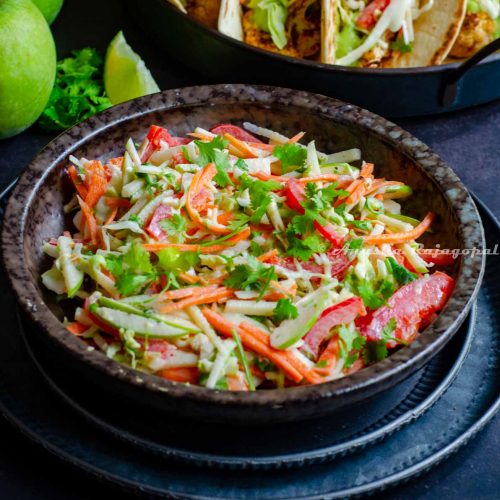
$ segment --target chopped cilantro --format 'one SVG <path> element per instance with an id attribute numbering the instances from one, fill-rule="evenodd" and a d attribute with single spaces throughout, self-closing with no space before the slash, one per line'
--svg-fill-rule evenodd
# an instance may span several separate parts
<path id="1" fill-rule="evenodd" d="M 307 150 L 302 146 L 298 144 L 286 144 L 277 146 L 273 150 L 273 155 L 281 161 L 282 169 L 282 173 L 286 173 L 303 167 L 305 164 L 307 156 Z"/>
<path id="2" fill-rule="evenodd" d="M 394 40 L 391 44 L 391 49 L 397 51 L 401 53 L 407 53 L 412 52 L 413 48 L 413 43 L 406 44 L 403 37 L 402 36 L 398 36 L 395 41 Z"/>
<path id="3" fill-rule="evenodd" d="M 57 131 L 66 129 L 111 106 L 111 102 L 105 94 L 102 78 L 102 60 L 96 50 L 91 48 L 86 48 L 72 52 L 72 56 L 57 62 L 56 79 L 49 100 L 39 120 L 40 128 L 51 131 Z"/>
<path id="4" fill-rule="evenodd" d="M 374 281 L 376 280 L 361 280 L 352 273 L 350 273 L 346 279 L 346 281 L 352 291 L 361 297 L 365 306 L 372 309 L 376 309 L 384 305 L 389 297 L 393 294 L 396 289 L 396 287 L 392 281 L 384 280 Z"/>
<path id="5" fill-rule="evenodd" d="M 307 236 L 302 239 L 296 236 L 294 230 L 292 235 L 288 230 L 287 233 L 287 238 L 290 245 L 287 251 L 287 255 L 291 256 L 303 261 L 307 261 L 316 253 L 324 253 L 329 249 L 330 245 L 326 240 L 319 235 L 314 233 Z"/>
<path id="6" fill-rule="evenodd" d="M 290 299 L 279 299 L 275 308 L 273 312 L 273 319 L 278 322 L 282 322 L 283 320 L 296 318 L 298 316 L 298 312 L 297 308 Z"/>
<path id="7" fill-rule="evenodd" d="M 118 256 L 111 253 L 105 257 L 105 267 L 116 279 L 116 289 L 124 296 L 132 295 L 136 291 L 152 281 L 156 278 L 156 272 L 150 260 L 150 255 L 142 246 L 139 242 L 134 241 L 126 253 Z"/>
<path id="8" fill-rule="evenodd" d="M 347 241 L 345 245 L 344 244 L 344 249 L 348 255 L 349 257 L 349 254 L 355 254 L 362 248 L 364 243 L 362 238 L 355 238 Z"/>
<path id="9" fill-rule="evenodd" d="M 277 277 L 274 266 L 267 267 L 256 259 L 254 256 L 248 256 L 248 264 L 241 264 L 236 266 L 231 272 L 229 277 L 223 283 L 230 288 L 246 290 L 259 290 L 259 294 L 258 301 L 262 297 L 269 285 L 271 280 L 277 279 Z"/>
<path id="10" fill-rule="evenodd" d="M 417 279 L 417 276 L 413 273 L 409 271 L 403 266 L 402 266 L 392 257 L 387 257 L 386 262 L 388 269 L 393 275 L 395 279 L 399 285 L 404 285 L 413 281 Z"/>
<path id="11" fill-rule="evenodd" d="M 178 214 L 174 214 L 172 217 L 161 220 L 159 223 L 162 229 L 178 243 L 183 243 L 186 237 L 185 230 L 186 232 L 187 222 L 185 218 Z"/>
<path id="12" fill-rule="evenodd" d="M 352 225 L 356 228 L 364 231 L 368 231 L 371 230 L 372 226 L 372 224 L 368 221 L 357 220 L 353 220 L 348 223 Z"/>
<path id="13" fill-rule="evenodd" d="M 338 328 L 339 342 L 339 355 L 344 361 L 343 367 L 347 369 L 359 358 L 359 350 L 366 344 L 366 338 L 360 334 L 357 330 L 353 330 L 342 325 Z"/>
<path id="14" fill-rule="evenodd" d="M 140 219 L 137 214 L 131 214 L 128 220 L 129 220 L 136 223 L 141 227 L 144 225 Z"/>
<path id="15" fill-rule="evenodd" d="M 177 249 L 172 247 L 168 247 L 157 252 L 158 261 L 157 266 L 163 271 L 177 274 L 183 272 L 185 272 L 196 265 L 199 261 L 199 257 L 197 252 L 187 251 L 182 252 Z"/>
<path id="16" fill-rule="evenodd" d="M 236 161 L 235 166 L 238 168 L 244 171 L 248 171 L 249 168 L 246 162 L 241 158 L 240 158 Z"/>
<path id="17" fill-rule="evenodd" d="M 382 330 L 381 335 L 382 339 L 387 342 L 392 341 L 402 345 L 406 346 L 409 344 L 403 340 L 398 338 L 394 335 L 393 335 L 397 327 L 397 323 L 395 318 L 393 316 L 387 323 Z"/>
<path id="18" fill-rule="evenodd" d="M 247 174 L 243 174 L 240 178 L 240 181 L 242 190 L 248 189 L 251 202 L 251 206 L 254 212 L 250 219 L 253 222 L 258 223 L 264 215 L 268 207 L 272 203 L 272 198 L 270 192 L 281 189 L 281 184 L 274 181 L 264 181 L 251 179 Z"/>
<path id="19" fill-rule="evenodd" d="M 326 359 L 319 361 L 316 363 L 316 367 L 320 368 L 324 368 L 327 367 L 328 363 L 328 360 Z"/>
<path id="20" fill-rule="evenodd" d="M 330 209 L 333 201 L 339 197 L 344 197 L 349 194 L 345 190 L 337 189 L 337 184 L 335 182 L 324 188 L 319 188 L 313 183 L 306 184 L 305 191 L 307 199 L 302 205 L 312 211 L 317 212 Z"/>
<path id="21" fill-rule="evenodd" d="M 215 182 L 222 187 L 233 184 L 227 173 L 228 168 L 230 167 L 228 155 L 224 150 L 228 143 L 228 141 L 220 136 L 216 136 L 213 140 L 208 143 L 196 140 L 194 141 L 199 150 L 199 155 L 197 163 L 202 167 L 209 163 L 214 163 L 217 172 L 214 178 Z"/>

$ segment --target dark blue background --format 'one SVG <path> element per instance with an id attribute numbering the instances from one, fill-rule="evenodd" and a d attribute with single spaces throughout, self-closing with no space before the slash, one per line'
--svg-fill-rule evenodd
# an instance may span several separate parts
<path id="1" fill-rule="evenodd" d="M 500 214 L 500 193 L 498 180 L 500 168 L 500 101 L 470 110 L 436 117 L 396 120 L 400 124 L 428 144 L 452 166 L 465 184 L 487 204 L 498 218 Z M 157 51 L 131 19 L 125 15 L 118 0 L 66 0 L 63 10 L 53 26 L 59 57 L 67 55 L 69 51 L 86 46 L 96 47 L 104 54 L 106 46 L 117 31 L 122 28 L 130 44 L 144 59 L 162 89 L 197 84 L 207 83 L 203 76 L 189 71 L 178 62 Z M 0 419 L 0 497 L 8 499 L 83 499 L 99 494 L 114 498 L 116 491 L 63 465 L 33 445 L 5 422 Z M 428 474 L 381 496 L 388 499 L 495 499 L 500 497 L 500 417 L 494 421 L 463 449 Z M 41 132 L 36 126 L 16 137 L 0 142 L 0 187 L 4 186 L 18 175 L 24 166 L 54 135 Z"/>

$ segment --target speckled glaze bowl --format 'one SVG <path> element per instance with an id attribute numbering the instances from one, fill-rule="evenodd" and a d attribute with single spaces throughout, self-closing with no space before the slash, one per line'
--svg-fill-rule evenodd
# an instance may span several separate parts
<path id="1" fill-rule="evenodd" d="M 63 171 L 70 154 L 92 158 L 108 158 L 121 154 L 128 136 L 141 141 L 151 124 L 161 124 L 181 136 L 198 126 L 208 128 L 222 122 L 240 123 L 247 120 L 291 136 L 301 130 L 316 140 L 319 149 L 330 152 L 356 147 L 361 149 L 365 160 L 376 164 L 377 175 L 411 184 L 415 192 L 405 203 L 405 212 L 421 217 L 430 209 L 438 215 L 432 232 L 426 235 L 428 245 L 439 242 L 443 248 L 484 248 L 484 237 L 481 222 L 473 201 L 453 171 L 425 145 L 395 125 L 367 111 L 334 99 L 294 90 L 261 86 L 218 85 L 171 90 L 137 99 L 112 108 L 68 130 L 43 149 L 24 171 L 8 203 L 3 226 L 2 243 L 4 265 L 19 303 L 57 362 L 64 363 L 69 375 L 86 379 L 91 390 L 156 411 L 208 421 L 239 423 L 260 423 L 296 420 L 322 416 L 374 396 L 396 384 L 424 365 L 449 341 L 465 318 L 478 291 L 483 271 L 484 256 L 461 257 L 453 270 L 457 288 L 440 316 L 408 347 L 403 348 L 383 361 L 342 379 L 318 385 L 250 393 L 219 391 L 187 386 L 138 372 L 111 360 L 97 350 L 93 350 L 66 330 L 61 323 L 65 313 L 53 294 L 42 288 L 39 276 L 49 265 L 41 250 L 43 241 L 60 234 L 69 224 L 63 214 L 62 205 L 69 200 L 69 189 Z"/>

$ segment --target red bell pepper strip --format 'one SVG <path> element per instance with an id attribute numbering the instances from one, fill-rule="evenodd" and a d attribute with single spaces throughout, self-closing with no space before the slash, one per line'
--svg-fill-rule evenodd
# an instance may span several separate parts
<path id="1" fill-rule="evenodd" d="M 252 135 L 240 127 L 230 124 L 220 124 L 211 129 L 210 132 L 217 135 L 224 136 L 224 134 L 229 134 L 239 140 L 247 142 L 261 143 L 262 141 Z"/>
<path id="2" fill-rule="evenodd" d="M 382 12 L 387 8 L 390 3 L 390 0 L 374 0 L 368 4 L 359 15 L 356 20 L 356 25 L 363 29 L 369 29 L 373 27 L 376 23 Z"/>
<path id="3" fill-rule="evenodd" d="M 420 278 L 403 286 L 388 299 L 387 304 L 374 311 L 370 312 L 367 316 L 358 319 L 356 323 L 362 334 L 370 341 L 380 340 L 384 328 L 393 317 L 396 322 L 396 329 L 391 335 L 407 343 L 412 342 L 416 336 L 420 327 L 425 326 L 431 321 L 435 314 L 444 307 L 454 288 L 454 280 L 446 274 L 438 271 L 431 275 Z M 387 341 L 387 348 L 396 347 L 397 341 Z"/>
<path id="4" fill-rule="evenodd" d="M 330 307 L 324 310 L 319 319 L 303 339 L 309 349 L 314 355 L 317 360 L 320 348 L 323 342 L 327 339 L 330 332 L 334 327 L 354 321 L 360 315 L 365 314 L 365 309 L 362 300 L 358 297 L 352 297 Z"/>
<path id="5" fill-rule="evenodd" d="M 190 140 L 186 138 L 172 136 L 165 128 L 154 125 L 151 125 L 147 135 L 148 145 L 145 149 L 141 157 L 141 161 L 146 161 L 153 153 L 161 148 L 161 142 L 165 142 L 171 147 L 173 147 L 186 144 L 190 142 Z"/>

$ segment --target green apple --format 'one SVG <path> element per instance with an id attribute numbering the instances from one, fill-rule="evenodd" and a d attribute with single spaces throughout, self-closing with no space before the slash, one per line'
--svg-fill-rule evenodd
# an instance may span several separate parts
<path id="1" fill-rule="evenodd" d="M 37 6 L 44 16 L 48 24 L 50 24 L 54 21 L 61 9 L 64 0 L 31 0 Z"/>
<path id="2" fill-rule="evenodd" d="M 40 116 L 49 98 L 54 82 L 56 67 L 56 53 L 54 41 L 49 27 L 45 19 L 37 7 L 29 0 L 0 0 L 0 139 L 15 135 L 30 126 Z"/>
<path id="3" fill-rule="evenodd" d="M 283 321 L 271 334 L 270 340 L 271 344 L 274 348 L 283 350 L 292 346 L 305 336 L 318 320 L 321 314 L 327 306 L 330 300 L 330 293 L 326 290 L 319 289 L 297 303 L 297 310 L 298 314 L 296 318 Z"/>

